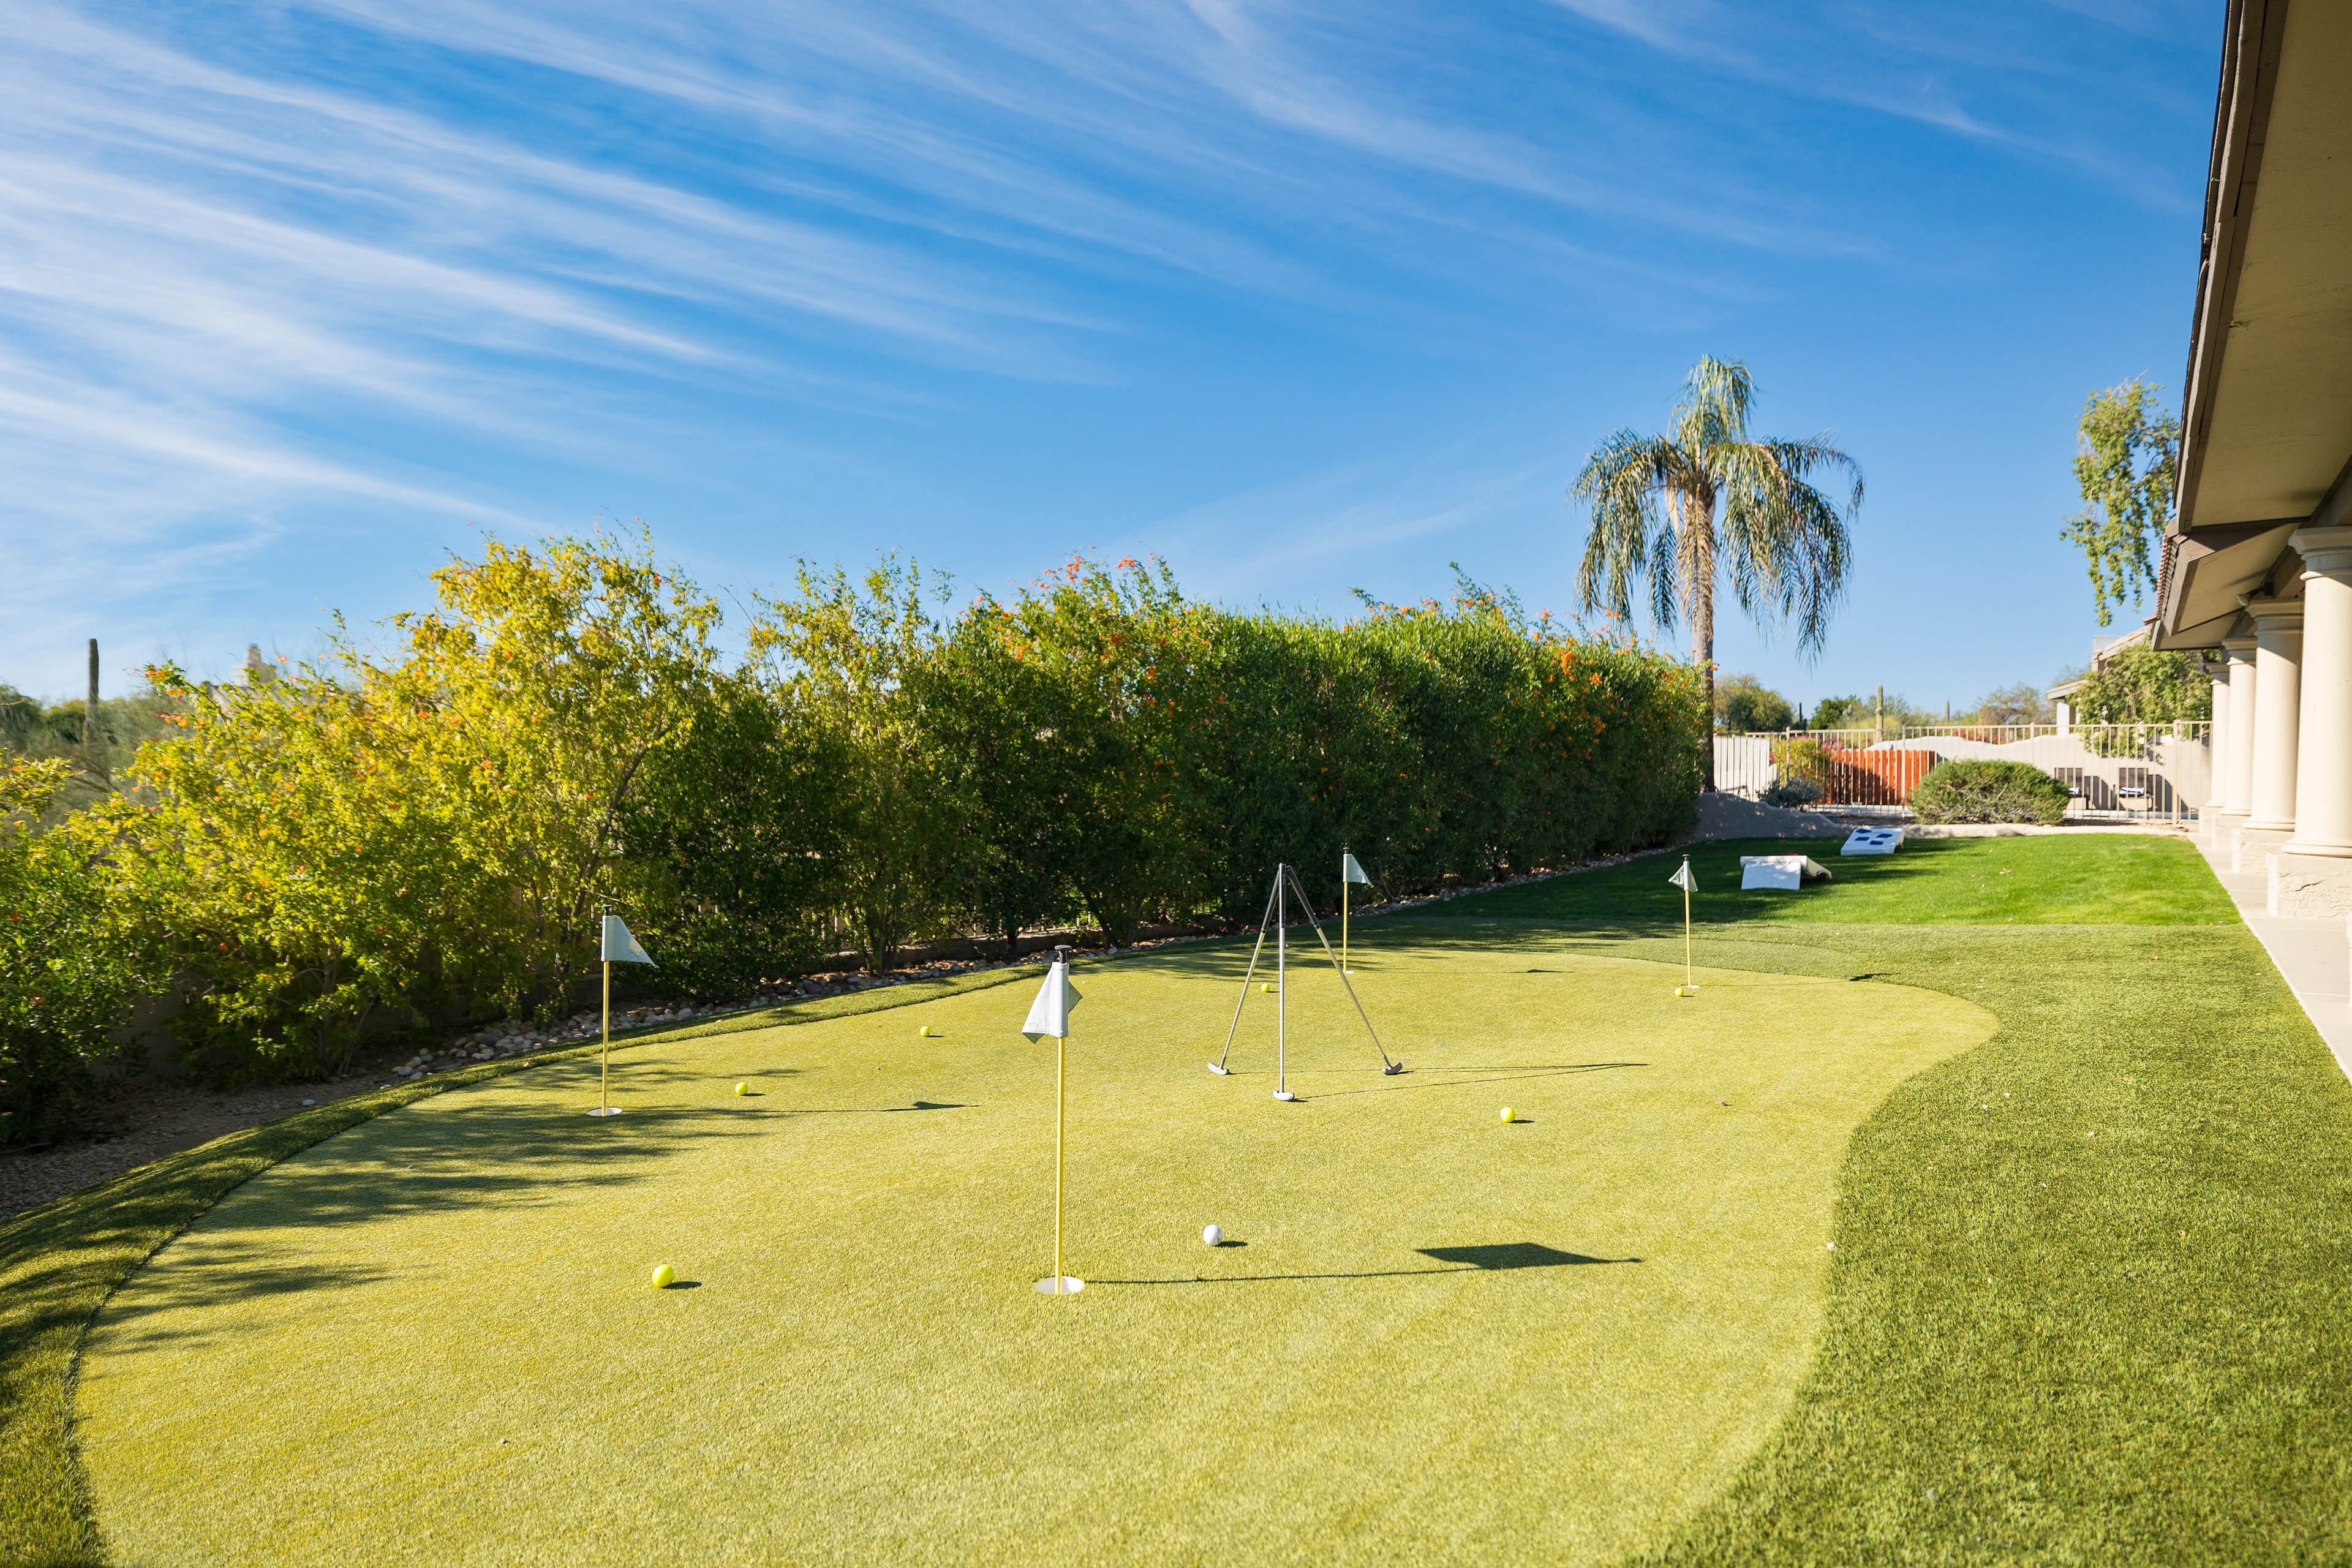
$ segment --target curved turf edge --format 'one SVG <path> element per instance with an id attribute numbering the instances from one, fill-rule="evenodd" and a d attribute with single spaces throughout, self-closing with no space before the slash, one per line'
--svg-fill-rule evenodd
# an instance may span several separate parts
<path id="1" fill-rule="evenodd" d="M 2242 927 L 1899 928 L 1845 927 L 1840 942 L 1879 979 L 1979 1000 L 2003 1020 L 1993 1040 L 1909 1079 L 1855 1132 L 1843 1160 L 1826 1321 L 1811 1367 L 1780 1429 L 1714 1501 L 1634 1563 L 1652 1567 L 2000 1562 L 2221 1563 L 2352 1561 L 2352 1350 L 2338 1329 L 2352 1312 L 2352 1088 L 2253 937 Z"/>
<path id="2" fill-rule="evenodd" d="M 73 1384 L 80 1344 L 91 1321 L 115 1290 L 162 1247 L 250 1177 L 352 1126 L 449 1089 L 548 1065 L 594 1057 L 601 1047 L 591 1043 L 518 1056 L 347 1099 L 236 1132 L 74 1193 L 0 1225 L 0 1563 L 12 1568 L 96 1568 L 107 1556 L 72 1436 Z M 1023 965 L 793 1003 L 688 1025 L 659 1026 L 614 1036 L 615 1049 L 653 1040 L 756 1030 L 880 1011 L 1004 984 L 1034 973 Z"/>

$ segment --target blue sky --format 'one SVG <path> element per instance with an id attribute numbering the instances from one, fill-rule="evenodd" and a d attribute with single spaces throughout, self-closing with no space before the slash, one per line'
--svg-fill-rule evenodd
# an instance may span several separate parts
<path id="1" fill-rule="evenodd" d="M 1759 434 L 1833 433 L 1867 476 L 1851 596 L 1817 665 L 1727 616 L 1717 656 L 1804 700 L 1880 683 L 1934 706 L 2082 662 L 2095 627 L 2083 569 L 2062 544 L 2074 418 L 2088 390 L 2145 374 L 2177 402 L 2191 299 L 2221 4 L 1738 5 L 1715 0 L 1540 0 L 1478 7 L 1103 0 L 1088 6 L 349 0 L 243 6 L 15 0 L 0 11 L 0 535 L 15 582 L 0 627 L 0 679 L 50 695 L 79 689 L 84 638 L 101 637 L 110 690 L 157 653 L 224 675 L 250 641 L 299 659 L 334 608 L 362 622 L 425 602 L 430 568 L 489 531 L 517 538 L 643 518 L 664 552 L 709 587 L 772 588 L 801 556 L 855 563 L 893 547 L 984 588 L 1025 580 L 1076 551 L 1162 555 L 1194 595 L 1341 616 L 1355 587 L 1397 601 L 1444 592 L 1452 563 L 1538 606 L 1567 611 L 1584 522 L 1561 499 L 1585 452 L 1618 426 L 1655 428 L 1698 354 L 1745 359 L 1760 384 Z"/>

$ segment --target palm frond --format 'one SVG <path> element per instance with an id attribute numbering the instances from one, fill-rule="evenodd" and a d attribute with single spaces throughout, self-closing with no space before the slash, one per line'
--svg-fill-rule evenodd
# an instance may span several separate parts
<path id="1" fill-rule="evenodd" d="M 1718 446 L 1746 442 L 1748 417 L 1756 394 L 1752 377 L 1743 363 L 1721 361 L 1704 355 L 1686 376 L 1682 395 L 1671 416 L 1676 444 L 1694 455 Z"/>
<path id="2" fill-rule="evenodd" d="M 1863 503 L 1863 481 L 1858 467 L 1825 436 L 1805 440 L 1751 440 L 1746 433 L 1756 388 L 1744 363 L 1704 356 L 1686 376 L 1666 435 L 1649 437 L 1621 429 L 1595 448 L 1571 488 L 1569 498 L 1590 508 L 1591 524 L 1576 584 L 1585 610 L 1604 607 L 1629 619 L 1635 584 L 1645 583 L 1653 617 L 1663 631 L 1688 614 L 1712 624 L 1712 599 L 1717 571 L 1727 572 L 1735 598 L 1749 617 L 1795 623 L 1801 649 L 1812 658 L 1822 650 L 1831 616 L 1843 595 L 1852 556 L 1848 522 Z M 1843 503 L 1812 480 L 1840 468 L 1848 481 Z"/>
<path id="3" fill-rule="evenodd" d="M 1653 607 L 1662 626 L 1671 626 L 1675 550 L 1671 520 L 1660 516 L 1658 498 L 1667 489 L 1678 457 L 1668 441 L 1625 429 L 1610 436 L 1592 452 L 1570 489 L 1570 500 L 1584 502 L 1591 514 L 1585 552 L 1578 572 L 1577 589 L 1584 610 L 1604 608 L 1630 620 L 1633 585 L 1645 577 L 1651 579 Z M 1666 596 L 1661 600 L 1656 590 L 1660 580 L 1666 581 Z"/>
<path id="4" fill-rule="evenodd" d="M 1864 487 L 1858 466 L 1823 437 L 1801 441 L 1769 440 L 1724 445 L 1710 454 L 1709 467 L 1718 475 L 1724 500 L 1723 543 L 1734 595 L 1745 612 L 1796 624 L 1800 648 L 1811 658 L 1820 654 L 1831 615 L 1843 597 L 1852 551 L 1846 519 L 1860 507 Z M 1843 468 L 1850 479 L 1844 506 L 1811 481 L 1817 471 Z"/>

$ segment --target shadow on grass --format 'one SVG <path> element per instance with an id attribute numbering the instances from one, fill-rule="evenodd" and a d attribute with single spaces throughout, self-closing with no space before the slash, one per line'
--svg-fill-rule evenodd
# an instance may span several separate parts
<path id="1" fill-rule="evenodd" d="M 253 1301 L 269 1298 L 345 1289 L 381 1282 L 394 1277 L 393 1270 L 368 1265 L 321 1267 L 272 1265 L 260 1247 L 236 1247 L 207 1257 L 204 1279 L 185 1289 L 176 1284 L 148 1292 L 133 1300 L 117 1296 L 106 1310 L 111 1326 L 123 1336 L 123 1348 L 137 1352 L 181 1343 L 208 1344 L 224 1336 L 213 1330 L 168 1329 L 156 1326 L 155 1320 L 191 1305 L 209 1306 Z"/>
<path id="2" fill-rule="evenodd" d="M 1534 1242 L 1415 1249 L 1422 1255 L 1442 1262 L 1460 1264 L 1477 1269 L 1496 1270 L 1584 1265 L 1639 1263 L 1640 1258 L 1606 1258 L 1559 1250 Z"/>
<path id="3" fill-rule="evenodd" d="M 1414 1249 L 1421 1255 L 1450 1267 L 1341 1272 L 1271 1274 L 1254 1276 L 1189 1277 L 1143 1279 L 1089 1279 L 1094 1286 L 1177 1286 L 1408 1278 L 1540 1268 L 1641 1263 L 1640 1258 L 1609 1258 L 1560 1250 L 1535 1242 Z"/>
<path id="4" fill-rule="evenodd" d="M 289 1268 L 271 1264 L 267 1245 L 244 1239 L 246 1234 L 321 1229 L 494 1205 L 512 1208 L 567 1199 L 582 1187 L 613 1189 L 653 1179 L 669 1158 L 715 1140 L 756 1135 L 760 1123 L 818 1115 L 887 1115 L 962 1109 L 961 1103 L 918 1101 L 911 1105 L 753 1110 L 732 1106 L 632 1108 L 609 1123 L 588 1118 L 562 1093 L 558 1103 L 450 1102 L 454 1114 L 382 1118 L 326 1151 L 283 1163 L 279 1179 L 244 1203 L 215 1210 L 206 1222 L 206 1250 L 201 1270 L 151 1275 L 147 1289 L 113 1298 L 105 1311 L 133 1350 L 189 1340 L 195 1331 L 158 1331 L 145 1323 L 190 1306 L 215 1306 L 298 1292 L 326 1293 L 378 1283 L 388 1272 L 368 1268 Z M 636 1087 L 698 1079 L 705 1075 L 646 1065 L 632 1075 Z"/>
<path id="5" fill-rule="evenodd" d="M 101 1563 L 105 1552 L 71 1438 L 71 1371 L 83 1335 L 98 1310 L 141 1262 L 250 1177 L 302 1151 L 400 1107 L 479 1081 L 565 1064 L 593 1071 L 597 1045 L 587 1043 L 543 1049 L 362 1095 L 240 1131 L 0 1222 L 0 1560 L 56 1565 Z M 614 1041 L 632 1046 L 653 1036 L 734 1033 L 866 1013 L 1003 984 L 1029 972 L 1012 970 L 808 1001 L 695 1026 L 673 1026 Z"/>

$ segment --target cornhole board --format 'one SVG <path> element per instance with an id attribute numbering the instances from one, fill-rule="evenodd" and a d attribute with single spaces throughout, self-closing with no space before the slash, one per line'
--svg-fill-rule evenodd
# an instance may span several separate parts
<path id="1" fill-rule="evenodd" d="M 1856 828 L 1850 835 L 1840 851 L 1843 856 L 1867 855 L 1886 855 L 1894 853 L 1903 840 L 1903 829 L 1895 828 Z"/>
<path id="2" fill-rule="evenodd" d="M 1741 856 L 1742 889 L 1799 889 L 1806 878 L 1829 879 L 1832 874 L 1828 869 L 1802 854 L 1778 856 Z"/>

